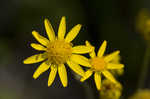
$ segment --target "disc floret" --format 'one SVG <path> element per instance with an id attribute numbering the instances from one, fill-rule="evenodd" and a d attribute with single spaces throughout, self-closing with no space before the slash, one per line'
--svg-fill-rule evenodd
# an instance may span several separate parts
<path id="1" fill-rule="evenodd" d="M 65 42 L 65 40 L 57 40 L 53 42 L 50 42 L 47 47 L 47 51 L 48 55 L 47 53 L 48 57 L 48 60 L 50 60 L 52 64 L 56 64 L 56 65 L 60 64 L 64 64 L 70 57 L 72 54 L 72 43 Z"/>
<path id="2" fill-rule="evenodd" d="M 94 71 L 101 71 L 105 69 L 106 67 L 106 63 L 103 58 L 95 57 L 91 59 L 90 58 L 91 65 Z"/>

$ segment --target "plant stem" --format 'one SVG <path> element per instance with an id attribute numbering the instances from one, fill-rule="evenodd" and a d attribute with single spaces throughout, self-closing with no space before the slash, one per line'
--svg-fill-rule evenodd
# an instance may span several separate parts
<path id="1" fill-rule="evenodd" d="M 148 72 L 149 65 L 150 51 L 150 46 L 148 43 L 146 49 L 145 53 L 142 67 L 140 77 L 138 83 L 138 87 L 139 89 L 144 88 L 145 80 L 146 80 L 146 76 Z"/>
<path id="2" fill-rule="evenodd" d="M 85 84 L 83 84 L 83 86 L 85 90 L 86 95 L 86 99 L 95 99 L 95 96 L 92 88 L 90 88 L 89 83 L 85 82 Z"/>

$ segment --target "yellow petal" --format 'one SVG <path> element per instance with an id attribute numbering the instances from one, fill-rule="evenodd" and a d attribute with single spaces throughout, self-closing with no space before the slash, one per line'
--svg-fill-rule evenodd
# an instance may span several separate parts
<path id="1" fill-rule="evenodd" d="M 93 47 L 87 40 L 86 42 L 86 46 L 92 47 L 94 49 L 90 52 L 89 53 L 90 57 L 92 58 L 96 57 L 95 48 L 96 47 Z"/>
<path id="2" fill-rule="evenodd" d="M 52 86 L 51 85 L 53 82 L 56 76 L 57 72 L 57 67 L 55 65 L 51 65 L 51 71 L 49 75 L 48 82 L 48 86 Z"/>
<path id="3" fill-rule="evenodd" d="M 55 33 L 53 29 L 53 28 L 48 19 L 46 19 L 44 20 L 46 32 L 48 36 L 50 41 L 54 41 L 55 39 Z"/>
<path id="4" fill-rule="evenodd" d="M 49 42 L 50 41 L 46 38 L 42 36 L 37 32 L 36 31 L 32 31 L 32 34 L 38 42 L 40 42 L 42 45 L 47 46 L 47 45 Z"/>
<path id="5" fill-rule="evenodd" d="M 124 65 L 123 64 L 119 64 L 109 63 L 107 65 L 107 69 L 120 69 L 124 67 Z"/>
<path id="6" fill-rule="evenodd" d="M 31 47 L 37 50 L 41 51 L 45 51 L 47 49 L 45 47 L 39 44 L 33 43 L 31 43 Z"/>
<path id="7" fill-rule="evenodd" d="M 58 72 L 62 83 L 64 87 L 67 87 L 68 82 L 66 69 L 64 65 L 65 64 L 62 64 L 58 66 Z"/>
<path id="8" fill-rule="evenodd" d="M 77 64 L 71 61 L 67 61 L 68 66 L 76 73 L 81 76 L 84 76 L 84 72 L 82 68 Z"/>
<path id="9" fill-rule="evenodd" d="M 92 75 L 93 71 L 89 69 L 89 70 L 86 71 L 84 76 L 80 79 L 81 82 L 85 81 L 87 79 Z"/>
<path id="10" fill-rule="evenodd" d="M 116 51 L 112 53 L 105 56 L 104 59 L 107 63 L 108 62 L 110 61 L 117 56 L 120 52 L 121 51 Z"/>
<path id="11" fill-rule="evenodd" d="M 98 55 L 96 56 L 101 57 L 103 56 L 106 49 L 107 43 L 107 41 L 104 41 L 100 47 L 98 51 Z"/>
<path id="12" fill-rule="evenodd" d="M 86 40 L 85 44 L 87 45 L 85 46 L 89 46 L 93 47 L 90 43 L 90 42 Z"/>
<path id="13" fill-rule="evenodd" d="M 47 65 L 44 61 L 37 69 L 34 73 L 33 76 L 34 79 L 37 79 L 43 72 L 47 71 L 50 67 L 51 66 Z"/>
<path id="14" fill-rule="evenodd" d="M 64 39 L 64 38 L 66 31 L 66 18 L 65 17 L 61 17 L 63 18 L 61 19 L 58 31 L 58 39 Z"/>
<path id="15" fill-rule="evenodd" d="M 71 56 L 71 60 L 78 64 L 83 65 L 81 66 L 91 67 L 91 66 L 88 59 L 86 57 L 79 55 L 72 54 L 74 55 Z"/>
<path id="16" fill-rule="evenodd" d="M 101 88 L 101 76 L 99 72 L 97 72 L 94 74 L 94 78 L 97 89 L 100 90 Z"/>
<path id="17" fill-rule="evenodd" d="M 76 46 L 72 48 L 72 53 L 83 54 L 87 53 L 92 51 L 92 48 L 87 46 L 81 45 L 80 46 Z"/>
<path id="18" fill-rule="evenodd" d="M 37 54 L 29 57 L 22 62 L 25 64 L 31 64 L 40 62 L 46 59 L 45 53 L 41 54 Z"/>
<path id="19" fill-rule="evenodd" d="M 103 73 L 103 75 L 108 79 L 114 83 L 118 83 L 117 82 L 113 76 L 109 71 L 105 70 L 101 72 Z"/>
<path id="20" fill-rule="evenodd" d="M 79 32 L 81 28 L 81 24 L 77 24 L 79 25 L 74 26 L 67 35 L 65 39 L 66 42 L 70 42 L 76 37 Z"/>

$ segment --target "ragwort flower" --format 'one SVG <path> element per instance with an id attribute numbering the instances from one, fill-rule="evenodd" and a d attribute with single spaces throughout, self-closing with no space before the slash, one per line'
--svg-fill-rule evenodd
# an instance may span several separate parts
<path id="1" fill-rule="evenodd" d="M 98 52 L 97 55 L 97 57 L 94 50 L 94 47 L 91 45 L 90 44 L 87 40 L 86 42 L 86 45 L 89 46 L 93 47 L 93 51 L 89 53 L 89 54 L 91 58 L 89 61 L 90 65 L 91 65 L 90 69 L 88 69 L 85 73 L 84 77 L 82 77 L 80 81 L 82 82 L 88 78 L 94 73 L 94 77 L 97 89 L 100 90 L 101 88 L 101 74 L 102 74 L 108 79 L 112 82 L 114 83 L 118 83 L 117 82 L 113 76 L 109 71 L 109 70 L 116 69 L 120 69 L 124 67 L 124 65 L 123 64 L 119 64 L 111 63 L 112 59 L 116 57 L 116 54 L 117 56 L 120 52 L 121 51 L 116 51 L 112 53 L 105 56 L 103 56 L 106 49 L 107 42 L 105 40 L 100 47 Z"/>
<path id="2" fill-rule="evenodd" d="M 61 81 L 64 87 L 66 87 L 68 82 L 67 78 L 67 74 L 66 69 L 64 64 L 66 64 L 67 62 L 68 65 L 73 71 L 82 76 L 84 75 L 84 72 L 80 66 L 75 62 L 73 61 L 77 60 L 81 60 L 79 59 L 83 57 L 82 56 L 77 54 L 82 54 L 87 53 L 91 51 L 91 48 L 84 45 L 81 45 L 73 47 L 73 45 L 71 42 L 77 35 L 79 33 L 81 26 L 80 24 L 77 25 L 72 28 L 65 38 L 66 28 L 66 21 L 65 17 L 61 17 L 63 18 L 61 19 L 58 31 L 58 36 L 56 36 L 51 24 L 50 23 L 47 18 L 46 20 L 45 18 L 44 25 L 45 23 L 46 32 L 48 36 L 49 40 L 46 38 L 40 35 L 39 34 L 38 32 L 34 31 L 32 33 L 35 38 L 40 44 L 32 43 L 31 42 L 31 46 L 35 49 L 41 51 L 45 51 L 41 54 L 37 54 L 30 57 L 24 60 L 24 64 L 31 64 L 40 62 L 44 61 L 37 69 L 33 75 L 33 78 L 36 79 L 44 72 L 48 70 L 49 69 L 51 70 L 49 75 L 48 82 L 48 86 L 50 86 L 53 82 L 58 71 Z"/>

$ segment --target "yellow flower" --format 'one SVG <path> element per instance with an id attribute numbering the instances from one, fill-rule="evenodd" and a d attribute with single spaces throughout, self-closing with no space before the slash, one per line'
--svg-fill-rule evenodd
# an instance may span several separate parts
<path id="1" fill-rule="evenodd" d="M 85 76 L 81 78 L 80 82 L 81 81 L 82 82 L 88 78 L 94 73 L 94 77 L 97 89 L 100 90 L 101 88 L 101 74 L 102 74 L 108 79 L 112 82 L 115 83 L 117 82 L 113 76 L 109 71 L 109 70 L 116 69 L 120 69 L 124 67 L 124 65 L 123 64 L 119 64 L 111 63 L 111 60 L 117 56 L 115 55 L 118 55 L 120 51 L 116 51 L 108 55 L 104 56 L 103 56 L 106 49 L 107 42 L 105 40 L 103 43 L 100 47 L 98 52 L 97 55 L 97 57 L 94 51 L 94 47 L 92 47 L 88 41 L 86 41 L 86 45 L 90 47 L 90 45 L 93 49 L 93 51 L 89 53 L 89 54 L 91 58 L 89 61 L 90 65 L 91 65 L 90 69 L 89 69 L 85 72 Z"/>
<path id="2" fill-rule="evenodd" d="M 106 79 L 102 81 L 102 87 L 100 93 L 100 99 L 119 99 L 122 93 L 122 85 L 118 82 L 119 83 L 115 83 L 109 82 L 111 81 Z"/>
<path id="3" fill-rule="evenodd" d="M 148 89 L 143 89 L 138 91 L 132 96 L 128 98 L 130 99 L 150 99 L 150 90 Z"/>
<path id="4" fill-rule="evenodd" d="M 47 18 L 46 20 L 45 18 L 44 25 L 45 23 L 46 32 L 48 36 L 49 40 L 46 38 L 38 34 L 40 33 L 33 31 L 32 34 L 35 38 L 40 44 L 35 43 L 31 43 L 31 46 L 35 49 L 39 51 L 44 51 L 43 53 L 34 55 L 24 60 L 24 64 L 31 64 L 40 62 L 44 61 L 37 69 L 33 75 L 33 78 L 36 79 L 44 72 L 48 70 L 49 69 L 51 70 L 49 75 L 48 82 L 48 86 L 50 86 L 53 82 L 58 71 L 61 81 L 64 87 L 66 87 L 68 82 L 67 78 L 67 74 L 66 69 L 64 64 L 66 64 L 67 62 L 68 65 L 73 71 L 82 76 L 84 75 L 84 71 L 83 70 L 75 61 L 79 61 L 82 56 L 77 54 L 84 54 L 89 52 L 92 50 L 91 48 L 84 45 L 81 45 L 73 47 L 73 45 L 71 42 L 77 35 L 79 33 L 81 26 L 80 24 L 77 25 L 73 27 L 65 37 L 66 29 L 66 21 L 65 17 L 61 17 L 63 18 L 61 19 L 58 31 L 58 36 L 56 36 L 51 24 L 50 23 Z M 88 67 L 88 64 L 87 65 Z"/>

